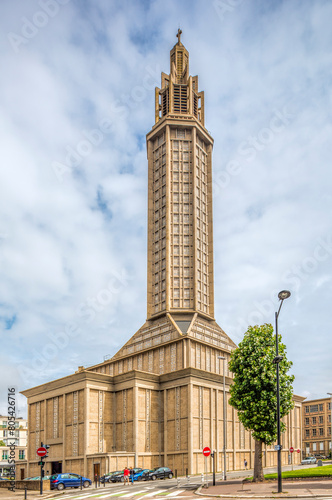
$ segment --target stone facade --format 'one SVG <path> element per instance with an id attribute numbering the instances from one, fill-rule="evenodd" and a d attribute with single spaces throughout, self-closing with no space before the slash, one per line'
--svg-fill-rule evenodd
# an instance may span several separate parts
<path id="1" fill-rule="evenodd" d="M 189 76 L 189 55 L 180 40 L 180 33 L 170 55 L 170 75 L 162 74 L 162 84 L 155 94 L 155 124 L 147 136 L 149 197 L 148 204 L 148 258 L 147 321 L 111 359 L 90 368 L 80 367 L 75 374 L 22 392 L 28 397 L 29 413 L 29 476 L 39 473 L 35 451 L 41 441 L 51 445 L 47 462 L 49 472 L 62 471 L 80 473 L 91 477 L 128 466 L 149 468 L 166 465 L 182 474 L 195 474 L 204 471 L 203 447 L 208 446 L 216 451 L 216 469 L 221 471 L 223 462 L 223 375 L 218 357 L 225 356 L 225 393 L 228 401 L 231 378 L 228 368 L 230 352 L 237 347 L 214 320 L 212 197 L 212 138 L 204 126 L 204 93 L 198 91 L 198 77 Z M 227 470 L 241 469 L 245 458 L 253 466 L 254 443 L 249 433 L 241 425 L 233 408 L 226 403 Z M 286 418 L 287 430 L 283 436 L 283 463 L 288 463 L 288 447 L 301 447 L 302 427 L 301 398 L 295 398 L 295 407 Z M 264 449 L 264 466 L 276 465 L 274 446 Z M 208 470 L 213 466 L 208 458 Z"/>
<path id="2" fill-rule="evenodd" d="M 322 398 L 322 399 L 303 401 L 303 448 L 304 456 L 308 456 L 312 455 L 317 456 L 329 456 L 331 449 L 331 398 Z"/>

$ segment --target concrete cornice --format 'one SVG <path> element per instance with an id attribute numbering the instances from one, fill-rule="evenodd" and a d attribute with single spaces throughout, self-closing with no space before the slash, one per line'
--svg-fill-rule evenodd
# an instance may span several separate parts
<path id="1" fill-rule="evenodd" d="M 151 131 L 147 134 L 146 139 L 147 141 L 167 125 L 178 126 L 182 127 L 185 126 L 195 126 L 199 129 L 200 133 L 204 136 L 206 140 L 212 144 L 215 142 L 212 137 L 205 127 L 198 121 L 196 117 L 192 115 L 182 114 L 177 115 L 175 114 L 169 114 L 162 118 L 153 126 Z"/>
<path id="2" fill-rule="evenodd" d="M 59 379 L 54 380 L 32 388 L 19 392 L 28 398 L 66 387 L 67 388 L 71 387 L 66 393 L 76 389 L 70 386 L 78 385 L 82 385 L 82 383 L 95 382 L 112 385 L 114 379 L 110 375 L 84 370 Z"/>

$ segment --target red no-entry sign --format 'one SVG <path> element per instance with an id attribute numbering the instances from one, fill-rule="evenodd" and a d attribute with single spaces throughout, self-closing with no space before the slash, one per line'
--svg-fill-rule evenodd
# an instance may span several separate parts
<path id="1" fill-rule="evenodd" d="M 209 447 L 205 447 L 203 450 L 203 454 L 206 458 L 207 457 L 211 454 L 211 449 Z"/>
<path id="2" fill-rule="evenodd" d="M 292 453 L 294 452 L 294 448 L 292 447 L 291 446 L 289 450 L 291 454 Z"/>
<path id="3" fill-rule="evenodd" d="M 299 449 L 297 449 L 297 453 L 300 453 L 302 451 Z"/>
<path id="4" fill-rule="evenodd" d="M 39 457 L 42 457 L 46 455 L 47 453 L 47 449 L 43 447 L 39 447 L 41 448 L 38 448 L 36 452 Z"/>

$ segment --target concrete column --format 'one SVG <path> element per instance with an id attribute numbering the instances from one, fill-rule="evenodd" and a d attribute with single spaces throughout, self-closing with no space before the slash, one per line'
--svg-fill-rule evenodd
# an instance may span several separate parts
<path id="1" fill-rule="evenodd" d="M 84 445 L 84 474 L 86 478 L 88 473 L 87 457 L 89 445 L 89 408 L 90 390 L 87 386 L 84 391 Z"/>
<path id="2" fill-rule="evenodd" d="M 63 441 L 62 460 L 62 471 L 65 471 L 66 469 L 65 463 L 66 451 L 66 394 L 63 394 L 63 432 L 62 430 L 63 436 Z"/>
<path id="3" fill-rule="evenodd" d="M 165 389 L 164 392 L 164 466 L 168 466 L 167 451 L 168 451 L 167 446 L 167 437 L 168 439 L 167 430 L 167 389 Z"/>
<path id="4" fill-rule="evenodd" d="M 134 463 L 134 465 L 135 469 L 137 467 L 138 459 L 138 388 L 136 384 L 136 382 L 133 387 L 133 441 Z"/>
<path id="5" fill-rule="evenodd" d="M 192 388 L 192 384 L 193 383 L 189 382 L 188 389 L 188 473 L 193 474 L 193 432 L 192 411 L 192 405 L 193 399 Z"/>

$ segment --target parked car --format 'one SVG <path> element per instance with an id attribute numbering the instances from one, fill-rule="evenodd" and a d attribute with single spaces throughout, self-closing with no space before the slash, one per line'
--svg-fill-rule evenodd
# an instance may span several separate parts
<path id="1" fill-rule="evenodd" d="M 162 479 L 166 478 L 166 477 L 170 479 L 173 477 L 173 472 L 170 468 L 166 467 L 158 467 L 160 468 L 156 468 L 151 471 L 147 473 L 146 478 L 153 480 L 156 480 L 157 478 Z"/>
<path id="2" fill-rule="evenodd" d="M 62 490 L 68 487 L 72 487 L 77 488 L 81 485 L 81 480 L 84 488 L 88 487 L 92 484 L 91 480 L 85 477 L 81 476 L 77 474 L 69 473 L 62 473 L 60 474 L 55 474 L 50 477 L 50 481 L 51 489 L 55 489 Z"/>
<path id="3" fill-rule="evenodd" d="M 112 471 L 114 472 L 109 472 L 109 473 L 104 475 L 100 478 L 100 482 L 102 483 L 107 482 L 105 483 L 112 481 L 112 477 L 115 475 L 118 475 L 123 473 L 123 471 Z"/>
<path id="4" fill-rule="evenodd" d="M 313 464 L 317 462 L 317 458 L 312 456 L 313 457 L 307 457 L 301 461 L 301 465 L 309 464 Z"/>
<path id="5" fill-rule="evenodd" d="M 111 477 L 111 481 L 114 482 L 124 482 L 124 471 L 119 472 L 121 473 L 115 474 Z M 130 469 L 129 481 L 130 481 L 132 480 L 132 476 L 131 471 L 133 471 L 134 475 L 143 470 L 140 468 L 133 468 L 135 469 Z"/>
<path id="6" fill-rule="evenodd" d="M 140 471 L 135 473 L 134 476 L 134 481 L 140 481 L 148 479 L 147 476 L 149 472 L 153 472 L 152 471 L 151 469 L 144 469 Z"/>

